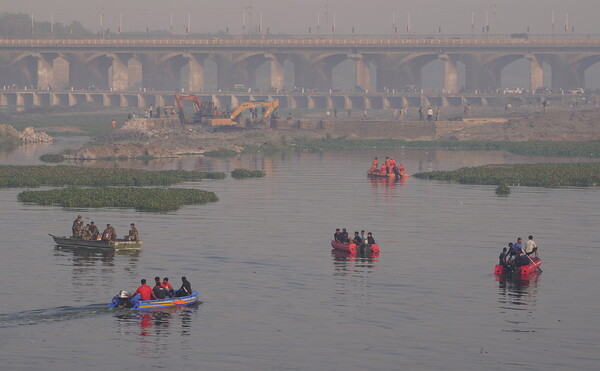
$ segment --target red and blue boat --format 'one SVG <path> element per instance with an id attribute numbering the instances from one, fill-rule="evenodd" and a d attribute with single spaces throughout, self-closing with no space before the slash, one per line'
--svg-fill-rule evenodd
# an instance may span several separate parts
<path id="1" fill-rule="evenodd" d="M 188 306 L 195 304 L 199 302 L 199 295 L 197 291 L 192 290 L 192 294 L 187 296 L 168 298 L 157 300 L 140 300 L 139 294 L 130 299 L 128 294 L 124 295 L 123 291 L 113 297 L 112 301 L 108 305 L 109 308 L 125 308 L 135 310 L 142 310 L 159 309 L 171 307 Z"/>
<path id="2" fill-rule="evenodd" d="M 542 262 L 540 258 L 535 257 L 530 259 L 530 263 L 527 265 L 512 268 L 512 269 L 504 267 L 503 265 L 496 265 L 494 270 L 494 274 L 498 275 L 509 274 L 520 274 L 521 276 L 525 275 L 529 275 L 537 271 L 541 271 L 540 267 L 541 267 Z"/>
<path id="3" fill-rule="evenodd" d="M 333 240 L 331 242 L 331 246 L 335 249 L 346 251 L 350 253 L 356 253 L 359 247 L 354 243 L 345 243 Z M 371 244 L 366 247 L 371 249 L 372 253 L 377 254 L 380 252 L 380 248 L 379 248 L 378 244 Z"/>

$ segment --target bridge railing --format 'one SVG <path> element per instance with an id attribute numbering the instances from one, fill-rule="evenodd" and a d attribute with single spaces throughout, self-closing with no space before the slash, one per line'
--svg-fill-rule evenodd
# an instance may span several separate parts
<path id="1" fill-rule="evenodd" d="M 223 39 L 219 38 L 205 39 L 75 39 L 0 39 L 0 47 L 10 47 L 21 46 L 25 47 L 48 46 L 104 46 L 108 47 L 145 46 L 201 46 L 244 47 L 277 46 L 323 47 L 368 46 L 374 47 L 381 46 L 443 46 L 447 47 L 476 46 L 554 46 L 558 47 L 579 46 L 600 46 L 600 37 L 595 38 L 546 38 L 527 39 L 523 38 L 425 38 L 347 38 L 277 39 L 260 38 L 256 39 Z"/>

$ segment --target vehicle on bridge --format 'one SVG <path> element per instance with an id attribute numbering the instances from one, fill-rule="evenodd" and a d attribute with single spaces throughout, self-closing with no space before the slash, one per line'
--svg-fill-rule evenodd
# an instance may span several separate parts
<path id="1" fill-rule="evenodd" d="M 503 92 L 505 93 L 503 94 L 527 94 L 528 92 L 526 89 L 522 88 L 505 88 Z"/>
<path id="2" fill-rule="evenodd" d="M 548 94 L 552 94 L 552 90 L 550 88 L 546 87 L 540 87 L 535 90 L 535 94 L 538 95 Z"/>

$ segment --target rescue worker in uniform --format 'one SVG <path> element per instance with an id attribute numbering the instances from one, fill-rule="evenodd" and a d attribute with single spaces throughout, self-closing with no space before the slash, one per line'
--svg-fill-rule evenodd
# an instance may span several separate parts
<path id="1" fill-rule="evenodd" d="M 72 228 L 73 238 L 80 238 L 81 232 L 81 230 L 83 226 L 83 220 L 81 215 L 78 215 L 78 216 L 73 222 Z"/>
<path id="2" fill-rule="evenodd" d="M 136 228 L 134 223 L 131 223 L 129 233 L 129 234 L 124 238 L 130 241 L 138 241 L 139 239 L 139 233 L 137 229 Z"/>
<path id="3" fill-rule="evenodd" d="M 91 239 L 93 240 L 97 240 L 100 233 L 98 228 L 93 221 L 91 222 L 90 223 L 90 228 Z"/>

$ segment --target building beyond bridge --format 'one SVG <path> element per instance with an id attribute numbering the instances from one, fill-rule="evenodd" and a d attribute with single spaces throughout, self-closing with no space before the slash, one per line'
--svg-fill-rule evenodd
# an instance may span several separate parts
<path id="1" fill-rule="evenodd" d="M 530 71 L 529 88 L 531 92 L 542 86 L 550 86 L 554 89 L 568 89 L 574 87 L 585 88 L 585 70 L 600 61 L 600 38 L 483 38 L 453 38 L 301 39 L 93 39 L 89 40 L 63 39 L 0 40 L 0 86 L 38 90 L 88 89 L 92 87 L 102 90 L 115 92 L 141 89 L 163 91 L 183 90 L 194 93 L 205 91 L 205 62 L 212 60 L 216 66 L 216 84 L 218 90 L 231 91 L 237 83 L 252 90 L 257 87 L 257 70 L 265 64 L 269 66 L 269 86 L 276 91 L 288 86 L 319 91 L 330 91 L 333 87 L 333 67 L 349 59 L 354 63 L 354 85 L 359 92 L 367 90 L 374 85 L 377 91 L 402 91 L 409 85 L 418 90 L 422 87 L 422 68 L 436 59 L 443 62 L 443 93 L 456 94 L 459 89 L 459 64 L 464 65 L 466 87 L 482 92 L 494 92 L 501 87 L 501 70 L 516 60 L 527 59 Z M 293 63 L 293 82 L 285 81 L 284 63 Z M 544 64 L 551 68 L 551 81 L 544 81 Z M 371 80 L 372 74 L 376 79 L 373 85 Z"/>

